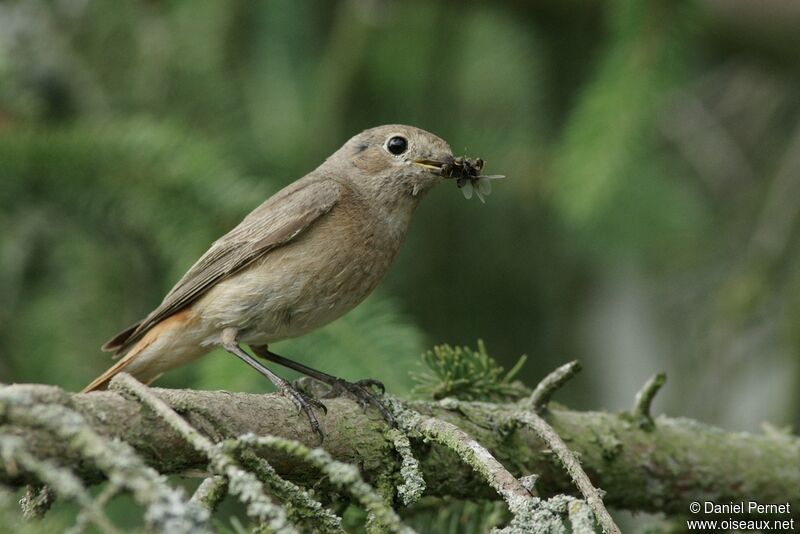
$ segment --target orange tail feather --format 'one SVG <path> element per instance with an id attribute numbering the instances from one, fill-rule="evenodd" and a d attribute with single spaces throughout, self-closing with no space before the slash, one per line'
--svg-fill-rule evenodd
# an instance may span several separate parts
<path id="1" fill-rule="evenodd" d="M 146 340 L 141 340 L 143 341 L 136 345 L 120 360 L 94 380 L 82 390 L 82 393 L 87 393 L 93 391 L 107 389 L 109 383 L 111 379 L 126 368 L 150 343 L 141 343 Z"/>
<path id="2" fill-rule="evenodd" d="M 155 349 L 160 350 L 172 351 L 175 347 L 170 346 L 170 340 L 180 339 L 183 332 L 183 328 L 193 317 L 191 309 L 186 309 L 163 320 L 154 326 L 138 341 L 128 350 L 120 360 L 83 389 L 84 393 L 107 388 L 108 384 L 113 377 L 124 370 L 145 352 L 147 348 L 156 343 Z M 133 376 L 147 383 L 154 381 L 165 370 L 189 361 L 176 353 L 172 355 L 175 362 L 171 365 L 164 365 L 163 357 L 158 363 L 152 360 L 153 353 L 145 355 L 146 359 L 135 366 L 135 372 L 130 372 Z M 107 344 L 114 343 L 117 338 L 121 338 L 125 332 Z M 202 354 L 205 350 L 201 349 L 198 353 Z"/>

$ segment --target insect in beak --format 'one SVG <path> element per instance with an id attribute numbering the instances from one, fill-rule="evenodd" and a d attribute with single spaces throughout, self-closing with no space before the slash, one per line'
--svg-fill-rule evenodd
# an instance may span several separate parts
<path id="1" fill-rule="evenodd" d="M 504 178 L 502 175 L 482 175 L 481 172 L 485 162 L 481 158 L 471 159 L 463 157 L 458 157 L 442 166 L 440 172 L 441 175 L 447 178 L 455 178 L 458 188 L 461 189 L 465 198 L 470 199 L 475 194 L 481 202 L 485 202 L 484 197 L 489 195 L 492 189 L 491 184 L 492 180 Z"/>

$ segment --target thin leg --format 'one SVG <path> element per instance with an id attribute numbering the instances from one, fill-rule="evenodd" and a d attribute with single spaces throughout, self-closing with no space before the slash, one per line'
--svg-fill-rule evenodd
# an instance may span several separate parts
<path id="1" fill-rule="evenodd" d="M 320 441 L 325 440 L 317 418 L 313 411 L 312 406 L 320 409 L 327 413 L 327 409 L 324 404 L 315 399 L 309 397 L 298 391 L 286 380 L 278 376 L 243 350 L 236 339 L 237 333 L 236 329 L 228 328 L 222 333 L 222 345 L 224 349 L 242 360 L 271 381 L 282 394 L 290 398 L 298 408 L 299 411 L 303 411 L 308 418 L 313 431 L 319 435 Z"/>
<path id="2" fill-rule="evenodd" d="M 368 389 L 373 386 L 378 387 L 382 394 L 385 389 L 381 382 L 371 379 L 364 379 L 353 383 L 304 365 L 269 351 L 267 346 L 250 346 L 251 350 L 258 356 L 318 380 L 331 386 L 331 391 L 324 397 L 329 398 L 341 395 L 344 391 L 354 395 L 364 409 L 370 404 L 376 407 L 386 421 L 392 426 L 396 426 L 395 418 L 386 408 Z"/>
<path id="3" fill-rule="evenodd" d="M 250 346 L 251 350 L 258 356 L 298 372 L 327 384 L 334 386 L 334 382 L 339 381 L 337 377 L 312 368 L 279 355 L 268 350 L 267 346 Z M 386 390 L 381 382 L 373 379 L 366 379 L 356 382 L 366 387 L 373 386 L 378 387 L 382 393 Z"/>

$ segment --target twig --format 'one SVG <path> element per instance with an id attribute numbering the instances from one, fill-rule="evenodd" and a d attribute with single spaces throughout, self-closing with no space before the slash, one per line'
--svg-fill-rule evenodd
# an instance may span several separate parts
<path id="1" fill-rule="evenodd" d="M 94 501 L 79 479 L 69 471 L 58 466 L 48 460 L 39 459 L 27 452 L 24 441 L 14 436 L 1 435 L 0 440 L 0 458 L 7 464 L 15 465 L 36 475 L 39 480 L 51 487 L 63 498 L 75 501 L 88 515 L 91 520 L 103 534 L 115 534 L 119 532 Z"/>
<path id="2" fill-rule="evenodd" d="M 608 534 L 619 534 L 620 530 L 604 506 L 600 492 L 594 487 L 572 451 L 566 445 L 562 439 L 538 413 L 544 410 L 553 393 L 583 368 L 578 361 L 573 361 L 554 370 L 537 385 L 528 402 L 531 411 L 519 413 L 519 420 L 532 428 L 557 456 L 566 469 L 593 511 L 604 532 Z"/>
<path id="3" fill-rule="evenodd" d="M 104 510 L 109 501 L 121 490 L 117 484 L 109 482 L 103 489 L 99 495 L 94 500 L 94 509 L 100 510 Z M 90 511 L 83 507 L 78 514 L 75 525 L 71 529 L 67 531 L 67 534 L 76 534 L 84 531 L 88 523 L 92 519 Z"/>
<path id="4" fill-rule="evenodd" d="M 288 510 L 289 515 L 298 521 L 304 521 L 314 525 L 315 532 L 326 533 L 344 533 L 341 525 L 342 519 L 331 511 L 326 508 L 305 489 L 280 477 L 271 465 L 264 459 L 258 456 L 249 448 L 243 448 L 239 440 L 232 440 L 232 444 L 238 451 L 240 457 L 245 465 L 264 483 L 268 486 L 277 497 L 292 505 Z"/>
<path id="5" fill-rule="evenodd" d="M 105 438 L 92 429 L 83 416 L 65 405 L 69 405 L 69 397 L 57 388 L 38 386 L 12 386 L 0 390 L 0 406 L 5 405 L 5 415 L 12 421 L 48 430 L 80 454 L 81 459 L 94 464 L 108 477 L 110 483 L 130 490 L 137 502 L 148 507 L 144 518 L 151 530 L 173 534 L 208 532 L 208 514 L 204 511 L 187 504 L 183 499 L 181 492 L 170 487 L 161 475 L 143 462 L 130 445 L 123 442 Z M 47 479 L 39 478 L 47 484 Z"/>
<path id="6" fill-rule="evenodd" d="M 401 462 L 400 475 L 404 482 L 397 487 L 397 492 L 405 505 L 409 506 L 419 500 L 425 491 L 426 485 L 420 469 L 419 463 L 412 453 L 410 443 L 407 435 L 395 428 L 391 428 L 386 432 L 387 436 L 392 442 L 395 449 L 401 457 Z"/>
<path id="7" fill-rule="evenodd" d="M 527 425 L 534 430 L 537 434 L 557 456 L 594 512 L 596 518 L 606 534 L 620 534 L 620 530 L 604 506 L 599 490 L 594 487 L 575 456 L 560 437 L 544 419 L 533 411 L 526 412 L 520 411 L 513 418 Z"/>
<path id="8" fill-rule="evenodd" d="M 477 471 L 504 500 L 513 516 L 511 524 L 502 531 L 507 532 L 540 532 L 540 528 L 547 524 L 546 531 L 550 532 L 550 526 L 558 523 L 561 519 L 542 506 L 542 501 L 531 495 L 524 485 L 496 460 L 491 453 L 465 432 L 454 425 L 440 419 L 419 415 L 420 418 L 415 427 L 420 433 L 446 446 L 456 452 L 460 458 Z"/>
<path id="9" fill-rule="evenodd" d="M 659 417 L 658 432 L 647 432 L 620 415 L 603 412 L 578 412 L 555 407 L 551 402 L 547 420 L 577 455 L 595 484 L 608 492 L 604 497 L 605 505 L 620 509 L 676 515 L 685 513 L 686 501 L 706 488 L 711 477 L 720 500 L 734 500 L 743 493 L 763 502 L 800 499 L 800 471 L 784 469 L 795 464 L 800 453 L 800 437 L 761 433 L 730 432 L 691 420 Z M 62 415 L 55 403 L 67 405 L 82 416 L 84 427 L 119 445 L 130 444 L 139 459 L 167 476 L 192 470 L 208 471 L 208 460 L 132 398 L 109 392 L 64 395 L 42 407 L 43 416 L 51 412 L 56 419 Z M 439 403 L 419 401 L 404 403 L 423 414 L 442 418 L 465 430 L 499 458 L 513 459 L 507 466 L 513 474 L 542 474 L 536 488 L 543 493 L 564 493 L 573 485 L 567 474 L 554 473 L 549 456 L 531 450 L 542 442 L 531 429 L 524 428 L 509 437 L 509 422 L 521 407 L 512 403 L 461 402 L 456 412 Z M 295 407 L 280 396 L 209 391 L 152 389 L 170 404 L 182 398 L 182 404 L 210 412 L 220 424 L 212 432 L 228 437 L 246 433 L 286 435 L 315 442 L 302 418 L 298 418 Z M 87 456 L 74 438 L 64 438 L 26 414 L 40 400 L 32 399 L 27 407 L 10 402 L 24 391 L 42 387 L 17 385 L 0 388 L 0 433 L 19 435 L 25 442 L 27 450 L 38 457 L 56 458 L 88 483 L 97 481 L 105 470 Z M 364 466 L 363 479 L 372 482 L 388 457 L 384 423 L 367 417 L 356 404 L 347 399 L 330 399 L 325 448 L 338 461 Z M 465 471 L 462 460 L 436 442 L 414 449 L 427 483 L 426 495 L 465 498 L 491 498 L 495 492 L 470 470 Z M 319 479 L 318 469 L 278 450 L 265 450 L 261 455 L 291 482 L 305 485 Z M 16 471 L 0 463 L 0 483 L 17 489 L 37 480 L 35 475 Z M 657 450 L 679 450 L 687 454 L 653 455 Z M 152 445 L 169 442 L 170 451 Z M 123 474 L 125 465 L 114 469 Z"/>
<path id="10" fill-rule="evenodd" d="M 368 484 L 363 479 L 355 466 L 334 460 L 325 450 L 317 448 L 312 449 L 296 441 L 276 436 L 257 436 L 253 434 L 244 434 L 237 439 L 240 443 L 252 446 L 269 447 L 289 454 L 312 464 L 326 475 L 332 483 L 348 491 L 369 513 L 373 514 L 387 531 L 409 534 L 415 531 L 403 524 L 400 518 L 392 508 L 386 504 L 378 493 Z"/>
<path id="11" fill-rule="evenodd" d="M 422 434 L 444 445 L 458 453 L 461 458 L 485 478 L 492 488 L 496 490 L 512 509 L 518 508 L 521 501 L 527 501 L 533 498 L 524 485 L 496 460 L 492 454 L 468 434 L 453 424 L 440 419 L 420 415 L 420 419 L 414 427 Z"/>
<path id="12" fill-rule="evenodd" d="M 515 477 L 484 447 L 468 434 L 456 426 L 444 420 L 423 415 L 405 407 L 395 399 L 389 399 L 389 404 L 401 428 L 405 431 L 439 443 L 456 452 L 461 459 L 479 473 L 504 500 L 513 516 L 511 522 L 504 528 L 493 532 L 508 534 L 539 534 L 555 532 L 563 530 L 563 520 L 568 511 L 565 500 L 556 498 L 548 500 L 543 500 L 533 495 L 524 482 Z M 458 410 L 460 401 L 449 399 L 447 403 Z"/>
<path id="13" fill-rule="evenodd" d="M 582 369 L 582 365 L 579 361 L 575 360 L 559 367 L 552 372 L 539 382 L 527 402 L 528 408 L 539 413 L 547 409 L 547 406 L 553 394 Z"/>
<path id="14" fill-rule="evenodd" d="M 468 434 L 453 424 L 437 418 L 426 416 L 405 407 L 395 399 L 387 398 L 387 404 L 393 412 L 401 428 L 408 433 L 418 433 L 443 445 L 454 451 L 489 483 L 510 506 L 517 507 L 519 502 L 532 499 L 532 496 L 522 483 L 497 461 L 489 451 Z"/>
<path id="15" fill-rule="evenodd" d="M 654 423 L 650 411 L 653 399 L 666 382 L 666 374 L 662 372 L 650 378 L 636 395 L 634 405 L 632 412 L 633 416 L 639 421 L 641 428 L 648 429 L 653 429 Z"/>
<path id="16" fill-rule="evenodd" d="M 148 387 L 126 373 L 120 373 L 113 378 L 109 385 L 109 389 L 130 395 L 146 406 L 168 424 L 198 451 L 208 455 L 212 454 L 216 446 L 212 441 L 198 431 L 180 416 L 162 400 L 150 391 Z"/>
<path id="17" fill-rule="evenodd" d="M 204 479 L 195 491 L 190 500 L 190 502 L 196 503 L 212 513 L 227 494 L 228 490 L 228 483 L 227 479 L 219 475 L 213 475 Z"/>
<path id="18" fill-rule="evenodd" d="M 229 480 L 229 491 L 240 499 L 247 507 L 248 515 L 262 522 L 266 522 L 273 531 L 285 533 L 298 533 L 297 529 L 289 523 L 284 509 L 272 501 L 263 491 L 262 485 L 255 476 L 239 467 L 231 457 L 227 455 L 209 439 L 200 433 L 144 385 L 126 373 L 121 373 L 112 379 L 110 388 L 132 395 L 149 408 L 184 438 L 198 451 L 206 455 L 210 461 L 210 467 L 215 471 L 226 476 Z"/>

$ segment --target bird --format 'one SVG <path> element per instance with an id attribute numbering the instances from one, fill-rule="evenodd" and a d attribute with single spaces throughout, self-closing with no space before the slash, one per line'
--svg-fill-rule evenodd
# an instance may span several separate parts
<path id="1" fill-rule="evenodd" d="M 190 362 L 217 348 L 226 350 L 266 377 L 306 415 L 314 431 L 324 438 L 313 408 L 324 410 L 324 404 L 302 392 L 243 350 L 245 344 L 257 357 L 294 370 L 330 385 L 332 394 L 351 393 L 365 406 L 374 405 L 388 422 L 395 423 L 392 415 L 370 390 L 383 385 L 371 378 L 352 383 L 271 352 L 268 346 L 280 340 L 302 336 L 333 321 L 357 306 L 374 290 L 396 257 L 418 203 L 437 184 L 452 176 L 453 153 L 448 144 L 436 135 L 415 127 L 395 124 L 375 127 L 356 134 L 313 171 L 274 194 L 245 217 L 241 223 L 213 243 L 149 315 L 104 343 L 102 350 L 115 353 L 121 359 L 84 388 L 84 392 L 106 389 L 113 376 L 124 371 L 148 385 L 167 371 Z"/>

